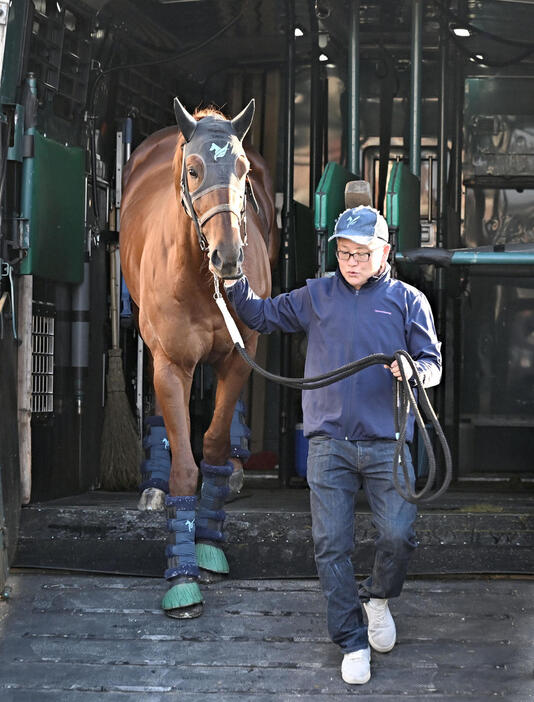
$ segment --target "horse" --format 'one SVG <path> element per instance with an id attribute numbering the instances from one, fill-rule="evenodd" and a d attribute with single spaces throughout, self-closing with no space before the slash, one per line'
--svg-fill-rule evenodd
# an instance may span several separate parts
<path id="1" fill-rule="evenodd" d="M 198 581 L 225 576 L 229 568 L 222 549 L 224 514 L 223 506 L 234 467 L 230 457 L 230 427 L 234 408 L 251 370 L 235 350 L 214 298 L 214 276 L 224 280 L 246 275 L 255 291 L 264 298 L 271 293 L 271 270 L 277 260 L 279 243 L 271 179 L 266 164 L 260 154 L 242 143 L 254 116 L 254 99 L 232 120 L 212 107 L 190 114 L 176 97 L 173 105 L 178 126 L 165 128 L 149 136 L 137 147 L 124 168 L 120 231 L 120 253 L 123 276 L 138 313 L 139 332 L 151 355 L 156 414 L 151 430 L 162 432 L 150 441 L 155 455 L 162 457 L 166 447 L 170 448 L 168 485 L 160 476 L 144 492 L 140 504 L 146 508 L 164 492 L 170 535 L 166 549 L 167 565 L 165 576 L 170 586 L 161 605 L 170 617 L 187 618 L 201 615 L 203 600 Z M 211 363 L 217 378 L 214 414 L 203 439 L 202 482 L 200 498 L 196 495 L 199 473 L 190 445 L 189 399 L 194 370 L 198 363 Z M 234 316 L 249 355 L 255 356 L 258 336 Z"/>

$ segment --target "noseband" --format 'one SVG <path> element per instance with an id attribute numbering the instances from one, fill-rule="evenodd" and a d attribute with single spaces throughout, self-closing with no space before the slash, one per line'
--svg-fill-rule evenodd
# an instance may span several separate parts
<path id="1" fill-rule="evenodd" d="M 200 248 L 203 252 L 208 249 L 209 245 L 203 230 L 204 225 L 214 216 L 226 212 L 233 213 L 237 218 L 240 228 L 242 244 L 247 245 L 246 216 L 247 192 L 257 212 L 258 206 L 247 174 L 245 187 L 242 192 L 231 180 L 238 181 L 234 166 L 239 155 L 245 155 L 241 143 L 228 129 L 229 123 L 222 120 L 217 120 L 216 128 L 210 130 L 202 129 L 201 119 L 194 135 L 189 142 L 182 145 L 181 191 L 181 202 L 186 212 L 194 223 Z M 199 217 L 194 207 L 194 202 L 207 194 L 222 189 L 236 192 L 241 201 L 241 208 L 239 212 L 229 203 L 221 203 L 212 207 Z M 186 171 L 186 163 L 187 157 L 194 154 L 201 160 L 204 166 L 204 179 L 198 188 L 191 194 L 188 185 Z"/>

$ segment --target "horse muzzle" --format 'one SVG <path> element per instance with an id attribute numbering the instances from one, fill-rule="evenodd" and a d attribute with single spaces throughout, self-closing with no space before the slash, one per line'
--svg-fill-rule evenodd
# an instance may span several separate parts
<path id="1" fill-rule="evenodd" d="M 225 252 L 222 248 L 217 248 L 210 252 L 209 259 L 209 267 L 212 272 L 220 278 L 230 280 L 240 278 L 243 274 L 242 269 L 242 265 L 244 257 L 243 247 L 239 246 L 236 250 Z"/>

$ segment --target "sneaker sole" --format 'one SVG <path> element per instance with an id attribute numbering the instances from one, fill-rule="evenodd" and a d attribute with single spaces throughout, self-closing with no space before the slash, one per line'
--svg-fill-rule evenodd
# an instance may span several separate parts
<path id="1" fill-rule="evenodd" d="M 396 643 L 396 639 L 389 647 L 380 647 L 375 644 L 372 639 L 368 636 L 368 641 L 371 647 L 377 652 L 382 653 L 386 653 L 391 651 L 394 647 Z"/>
<path id="2" fill-rule="evenodd" d="M 369 672 L 368 676 L 364 679 L 360 679 L 356 680 L 354 679 L 348 680 L 342 673 L 342 678 L 345 683 L 350 684 L 363 684 L 367 683 L 370 679 L 371 677 L 371 673 Z"/>

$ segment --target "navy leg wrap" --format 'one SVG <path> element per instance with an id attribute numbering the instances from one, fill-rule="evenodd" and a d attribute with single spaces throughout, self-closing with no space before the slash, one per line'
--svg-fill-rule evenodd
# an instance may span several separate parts
<path id="1" fill-rule="evenodd" d="M 220 542 L 224 541 L 223 527 L 226 514 L 223 508 L 225 499 L 229 493 L 229 478 L 233 471 L 232 463 L 228 463 L 223 466 L 213 466 L 201 460 L 200 466 L 203 477 L 200 500 L 197 513 L 196 538 L 197 542 L 202 541 Z"/>
<path id="2" fill-rule="evenodd" d="M 197 500 L 196 496 L 187 496 L 173 497 L 167 496 L 165 501 L 167 514 L 167 524 L 170 534 L 166 548 L 167 566 L 164 576 L 167 580 L 181 576 L 198 577 L 199 573 L 195 549 L 195 510 Z"/>
<path id="3" fill-rule="evenodd" d="M 249 437 L 251 432 L 245 421 L 245 417 L 246 409 L 243 401 L 239 399 L 235 407 L 230 430 L 231 452 L 231 457 L 238 458 L 245 462 L 247 461 L 251 454 L 249 447 Z"/>
<path id="4" fill-rule="evenodd" d="M 152 416 L 145 419 L 145 424 L 147 431 L 143 441 L 143 445 L 146 457 L 142 464 L 141 469 L 142 481 L 139 487 L 140 493 L 151 486 L 162 490 L 167 494 L 169 491 L 169 481 L 171 465 L 170 447 L 162 416 Z"/>

